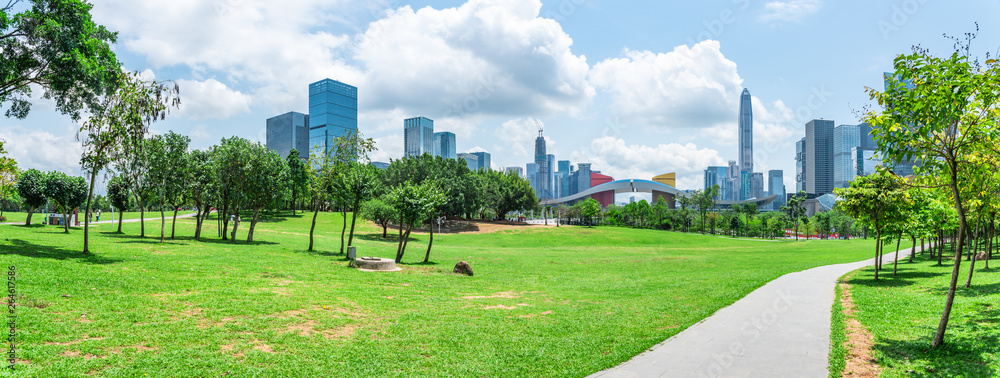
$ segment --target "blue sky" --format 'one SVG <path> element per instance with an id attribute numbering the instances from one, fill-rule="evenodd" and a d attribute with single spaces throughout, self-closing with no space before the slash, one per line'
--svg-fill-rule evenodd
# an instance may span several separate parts
<path id="1" fill-rule="evenodd" d="M 593 168 L 616 178 L 647 178 L 660 173 L 677 172 L 681 189 L 700 189 L 703 168 L 736 159 L 738 97 L 748 87 L 754 98 L 755 170 L 783 169 L 787 188 L 794 188 L 794 142 L 803 136 L 804 123 L 815 118 L 833 119 L 839 124 L 855 124 L 868 101 L 864 86 L 880 87 L 894 57 L 918 43 L 941 55 L 951 52 L 952 42 L 942 37 L 973 31 L 978 20 L 980 31 L 973 48 L 979 55 L 1000 50 L 1000 30 L 985 17 L 1000 14 L 999 1 L 839 1 L 821 0 L 684 2 L 680 1 L 520 0 L 412 1 L 305 0 L 284 2 L 257 0 L 172 1 L 138 0 L 93 0 L 95 21 L 121 33 L 114 48 L 127 69 L 179 82 L 184 107 L 153 127 L 155 133 L 171 130 L 191 136 L 193 148 L 204 148 L 232 135 L 263 141 L 265 118 L 289 111 L 307 112 L 307 84 L 328 77 L 359 86 L 360 132 L 377 140 L 380 150 L 372 158 L 383 161 L 402 156 L 402 119 L 419 115 L 433 118 L 437 130 L 456 132 L 460 151 L 482 149 L 492 153 L 495 167 L 521 166 L 533 160 L 534 119 L 544 124 L 550 150 L 560 160 L 593 163 Z M 56 169 L 79 175 L 75 123 L 53 111 L 51 103 L 38 99 L 29 118 L 0 120 L 0 136 L 23 168 Z"/>

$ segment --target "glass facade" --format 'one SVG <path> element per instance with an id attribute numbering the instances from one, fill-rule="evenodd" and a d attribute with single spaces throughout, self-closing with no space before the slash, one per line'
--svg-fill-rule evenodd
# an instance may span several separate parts
<path id="1" fill-rule="evenodd" d="M 728 173 L 728 167 L 722 166 L 709 166 L 704 172 L 704 190 L 709 190 L 712 186 L 719 185 L 719 194 L 718 199 L 727 200 L 726 194 L 729 189 L 727 177 Z"/>
<path id="2" fill-rule="evenodd" d="M 796 163 L 796 178 L 795 176 L 796 186 L 795 193 L 805 190 L 806 169 L 805 162 L 805 138 L 803 138 L 796 143 L 796 153 L 795 157 Z"/>
<path id="3" fill-rule="evenodd" d="M 777 211 L 785 203 L 786 193 L 783 177 L 783 170 L 770 170 L 768 173 L 768 195 L 774 195 L 778 196 L 771 202 L 770 209 Z"/>
<path id="4" fill-rule="evenodd" d="M 822 195 L 832 192 L 834 185 L 834 159 L 833 140 L 834 120 L 812 120 L 806 124 L 805 161 L 805 191 L 810 194 Z"/>
<path id="5" fill-rule="evenodd" d="M 526 166 L 526 177 L 529 181 L 530 184 L 535 192 L 537 197 L 539 190 L 537 183 L 538 181 L 538 165 L 534 163 L 528 163 Z"/>
<path id="6" fill-rule="evenodd" d="M 507 167 L 505 171 L 514 173 L 519 177 L 524 177 L 524 168 L 515 166 L 516 167 Z"/>
<path id="7" fill-rule="evenodd" d="M 357 88 L 353 86 L 331 79 L 324 79 L 309 85 L 309 146 L 313 153 L 318 155 L 323 154 L 330 156 L 336 151 L 335 139 L 341 137 L 358 132 L 357 111 Z"/>
<path id="8" fill-rule="evenodd" d="M 863 123 L 858 125 L 843 125 L 837 126 L 834 130 L 833 140 L 834 156 L 834 187 L 841 188 L 847 188 L 856 175 L 856 167 L 853 163 L 854 157 L 851 150 L 858 147 L 867 148 L 875 148 L 873 137 L 870 133 L 872 129 L 866 124 Z"/>
<path id="9" fill-rule="evenodd" d="M 755 198 L 759 199 L 764 197 L 765 186 L 763 173 L 757 172 L 753 172 L 751 175 L 751 198 Z"/>
<path id="10" fill-rule="evenodd" d="M 457 159 L 456 146 L 456 137 L 454 133 L 448 132 L 438 132 L 433 134 L 434 136 L 434 156 L 440 156 L 447 159 Z"/>
<path id="11" fill-rule="evenodd" d="M 478 170 L 478 159 L 475 155 L 464 153 L 460 153 L 456 155 L 458 159 L 463 159 L 467 165 L 470 170 Z"/>
<path id="12" fill-rule="evenodd" d="M 749 91 L 745 88 L 741 95 L 739 117 L 738 123 L 739 129 L 739 159 L 740 171 L 753 172 L 753 128 L 752 105 L 752 99 Z"/>
<path id="13" fill-rule="evenodd" d="M 473 152 L 471 154 L 477 157 L 477 169 L 491 169 L 491 155 L 487 152 Z"/>
<path id="14" fill-rule="evenodd" d="M 404 120 L 404 157 L 419 156 L 425 153 L 434 154 L 435 149 L 434 142 L 433 120 L 425 117 L 417 117 Z"/>
<path id="15" fill-rule="evenodd" d="M 294 112 L 290 112 L 273 117 L 266 120 L 266 147 L 276 152 L 283 158 L 287 156 L 293 147 L 299 152 L 299 157 L 304 160 L 308 158 L 310 151 L 309 144 L 309 116 L 305 114 Z"/>

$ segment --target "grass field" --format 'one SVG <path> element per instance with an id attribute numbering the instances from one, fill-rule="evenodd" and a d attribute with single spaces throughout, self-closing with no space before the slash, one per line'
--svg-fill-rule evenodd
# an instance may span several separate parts
<path id="1" fill-rule="evenodd" d="M 23 224 L 27 218 L 27 213 L 23 212 L 4 212 L 2 215 L 8 219 L 3 223 L 18 223 Z M 39 213 L 37 212 L 32 215 L 32 224 L 41 224 L 48 213 Z M 125 220 L 140 218 L 140 212 L 125 212 Z M 154 212 L 147 211 L 145 214 L 145 219 L 155 218 L 159 219 L 160 214 L 158 211 Z M 111 220 L 111 212 L 101 212 L 101 221 L 107 221 Z M 172 218 L 172 212 L 165 213 L 169 223 Z M 179 211 L 178 215 L 194 213 L 193 211 Z M 115 221 L 117 221 L 119 217 L 119 213 L 114 213 Z M 95 217 L 92 221 L 98 221 Z"/>
<path id="2" fill-rule="evenodd" d="M 207 222 L 203 242 L 192 241 L 193 219 L 178 220 L 180 239 L 159 244 L 157 237 L 138 238 L 138 223 L 126 224 L 122 236 L 110 225 L 96 226 L 92 241 L 93 255 L 81 256 L 81 229 L 66 235 L 56 227 L 0 226 L 0 266 L 16 264 L 21 307 L 18 318 L 19 376 L 221 376 L 582 376 L 616 365 L 675 334 L 782 274 L 818 266 L 870 258 L 872 242 L 862 240 L 791 242 L 728 239 L 658 231 L 617 228 L 528 227 L 483 234 L 447 234 L 435 240 L 431 264 L 421 264 L 428 237 L 422 234 L 411 241 L 401 273 L 370 273 L 350 269 L 339 252 L 340 215 L 321 213 L 315 252 L 306 252 L 309 214 L 272 219 L 259 225 L 252 245 L 216 240 L 215 222 Z M 358 256 L 394 257 L 395 239 L 382 240 L 381 229 L 359 222 Z M 458 260 L 468 261 L 476 272 L 473 278 L 449 273 Z"/>
<path id="3" fill-rule="evenodd" d="M 942 313 L 954 260 L 948 259 L 943 267 L 921 255 L 913 264 L 900 262 L 898 276 L 891 276 L 891 268 L 880 275 L 881 281 L 873 281 L 874 268 L 861 269 L 846 281 L 850 285 L 859 321 L 871 332 L 874 344 L 872 356 L 883 370 L 882 377 L 994 377 L 1000 375 L 1000 273 L 994 265 L 990 271 L 982 269 L 983 261 L 978 261 L 972 287 L 965 289 L 964 284 L 968 275 L 969 262 L 963 260 L 960 284 L 950 318 L 945 346 L 928 351 Z"/>

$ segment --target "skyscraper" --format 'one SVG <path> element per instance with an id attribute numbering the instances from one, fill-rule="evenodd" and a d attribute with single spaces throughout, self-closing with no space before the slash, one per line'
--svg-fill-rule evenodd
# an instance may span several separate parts
<path id="1" fill-rule="evenodd" d="M 466 162 L 467 166 L 470 170 L 478 170 L 478 157 L 472 154 L 464 153 L 460 153 L 456 155 L 458 159 L 462 159 Z"/>
<path id="2" fill-rule="evenodd" d="M 750 197 L 759 199 L 764 197 L 765 186 L 764 177 L 763 173 L 757 172 L 752 172 L 751 175 L 751 190 Z"/>
<path id="3" fill-rule="evenodd" d="M 786 193 L 783 177 L 783 170 L 770 170 L 768 173 L 768 195 L 776 195 L 776 197 L 772 202 L 770 208 L 775 211 L 780 210 L 780 207 L 785 203 Z"/>
<path id="4" fill-rule="evenodd" d="M 558 189 L 555 185 L 556 180 L 555 177 L 556 160 L 554 154 L 547 154 L 546 164 L 548 177 L 547 178 L 547 186 L 549 191 L 548 198 L 559 198 L 558 193 Z"/>
<path id="5" fill-rule="evenodd" d="M 740 100 L 739 121 L 738 119 L 739 133 L 739 165 L 741 171 L 753 172 L 753 122 L 751 96 L 749 90 L 744 87 Z"/>
<path id="6" fill-rule="evenodd" d="M 796 144 L 796 153 L 795 157 L 796 163 L 796 174 L 795 178 L 796 182 L 796 186 L 795 193 L 806 190 L 806 183 L 807 179 L 806 174 L 806 138 L 801 138 Z"/>
<path id="7" fill-rule="evenodd" d="M 571 191 L 570 188 L 570 175 L 572 172 L 572 166 L 570 165 L 570 161 L 567 160 L 557 161 L 558 166 L 558 170 L 557 174 L 559 178 L 557 181 L 559 182 L 558 198 L 569 196 Z"/>
<path id="8" fill-rule="evenodd" d="M 434 136 L 434 156 L 440 156 L 446 159 L 454 159 L 457 157 L 456 152 L 456 137 L 454 133 L 448 132 L 438 132 L 433 134 Z"/>
<path id="9" fill-rule="evenodd" d="M 526 166 L 526 176 L 532 188 L 535 192 L 536 196 L 540 196 L 538 184 L 538 165 L 534 163 L 527 163 Z"/>
<path id="10" fill-rule="evenodd" d="M 404 157 L 419 156 L 425 153 L 433 154 L 434 150 L 433 139 L 434 141 L 433 120 L 425 117 L 417 117 L 404 120 Z"/>
<path id="11" fill-rule="evenodd" d="M 872 136 L 870 134 L 871 128 L 866 124 L 863 123 L 858 125 L 842 125 L 835 127 L 833 135 L 834 165 L 834 187 L 839 188 L 847 188 L 856 175 L 857 168 L 852 164 L 852 149 L 859 147 L 864 148 L 874 148 L 875 146 Z"/>
<path id="12" fill-rule="evenodd" d="M 805 191 L 810 194 L 822 195 L 832 193 L 834 185 L 833 174 L 834 169 L 833 158 L 833 138 L 834 120 L 812 120 L 806 124 L 805 162 L 806 186 Z"/>
<path id="13" fill-rule="evenodd" d="M 524 177 L 524 168 L 522 167 L 515 166 L 511 167 L 507 167 L 504 169 L 508 172 L 514 173 L 515 174 L 519 177 Z"/>
<path id="14" fill-rule="evenodd" d="M 476 169 L 484 169 L 488 170 L 492 169 L 491 166 L 491 157 L 490 153 L 484 151 L 482 152 L 476 152 L 470 153 L 477 157 L 478 164 Z"/>
<path id="15" fill-rule="evenodd" d="M 546 142 L 542 134 L 542 130 L 539 130 L 538 136 L 535 141 L 535 157 L 534 162 L 538 167 L 538 189 L 537 194 L 540 199 L 546 199 L 550 198 L 550 188 L 548 185 L 549 170 L 546 149 Z"/>
<path id="16" fill-rule="evenodd" d="M 722 166 L 709 166 L 704 172 L 704 190 L 708 190 L 712 187 L 717 185 L 719 188 L 717 199 L 727 200 L 728 182 L 728 167 Z"/>
<path id="17" fill-rule="evenodd" d="M 309 116 L 305 114 L 294 112 L 290 112 L 273 117 L 266 120 L 266 148 L 276 151 L 282 158 L 286 157 L 293 148 L 299 152 L 299 157 L 304 160 L 308 159 L 310 151 L 309 144 Z"/>
<path id="18" fill-rule="evenodd" d="M 337 138 L 358 132 L 357 116 L 358 112 L 357 101 L 358 96 L 356 87 L 331 79 L 323 79 L 309 85 L 309 145 L 315 154 L 321 154 L 332 155 L 336 148 L 335 142 Z"/>
<path id="19" fill-rule="evenodd" d="M 740 189 L 741 181 L 740 168 L 737 161 L 729 161 L 727 171 L 727 181 L 728 185 L 727 192 L 727 197 L 724 199 L 733 201 L 740 200 L 741 191 Z"/>

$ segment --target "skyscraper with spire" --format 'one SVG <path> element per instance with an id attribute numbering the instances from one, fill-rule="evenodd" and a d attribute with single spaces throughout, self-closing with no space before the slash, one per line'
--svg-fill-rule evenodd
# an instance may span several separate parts
<path id="1" fill-rule="evenodd" d="M 739 129 L 739 165 L 741 171 L 749 172 L 753 172 L 753 121 L 751 99 L 751 94 L 745 87 L 741 94 L 738 125 Z"/>
<path id="2" fill-rule="evenodd" d="M 551 198 L 551 189 L 549 185 L 549 174 L 550 168 L 548 163 L 549 161 L 546 151 L 546 142 L 543 135 L 543 131 L 539 125 L 538 136 L 535 142 L 535 163 L 538 168 L 537 179 L 536 177 L 538 191 L 537 196 L 542 199 L 547 199 Z"/>

